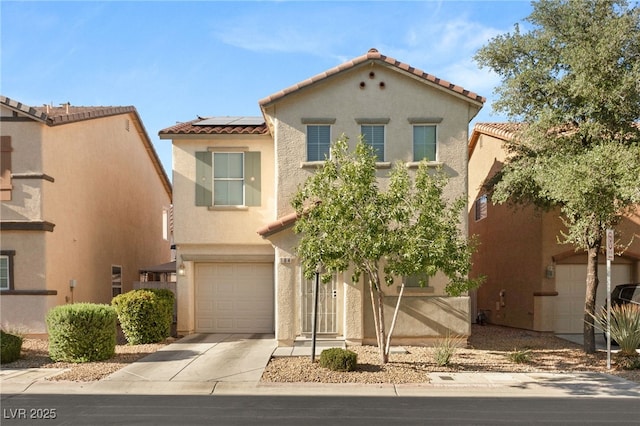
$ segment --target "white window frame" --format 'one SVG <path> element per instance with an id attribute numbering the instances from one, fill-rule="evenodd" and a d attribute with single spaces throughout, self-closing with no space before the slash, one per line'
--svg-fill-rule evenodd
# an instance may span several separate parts
<path id="1" fill-rule="evenodd" d="M 375 149 L 377 144 L 378 145 L 380 144 L 376 141 L 367 141 L 365 137 L 364 129 L 365 127 L 372 128 L 382 128 L 382 153 L 378 149 L 377 154 L 376 162 L 381 163 L 385 162 L 386 154 L 386 147 L 387 143 L 386 141 L 387 137 L 386 133 L 386 125 L 381 123 L 360 123 L 360 133 L 363 137 L 365 143 Z"/>
<path id="2" fill-rule="evenodd" d="M 310 133 L 310 128 L 318 128 L 322 127 L 328 129 L 328 139 L 326 142 L 326 157 L 328 158 L 330 155 L 332 129 L 331 124 L 311 123 L 306 124 L 306 161 L 310 163 L 315 162 L 321 162 L 325 161 L 325 158 L 310 158 L 311 151 L 310 148 L 310 141 L 309 137 Z M 320 146 L 321 144 L 319 143 L 315 146 Z M 322 141 L 323 146 L 325 141 Z"/>
<path id="3" fill-rule="evenodd" d="M 438 126 L 435 124 L 413 124 L 412 129 L 412 149 L 413 161 L 416 162 L 422 161 L 425 158 L 417 158 L 416 155 L 416 148 L 415 150 L 416 145 L 415 132 L 418 127 L 424 128 L 429 127 L 434 129 L 434 158 L 428 158 L 428 162 L 437 162 L 439 157 L 438 130 Z"/>
<path id="4" fill-rule="evenodd" d="M 245 153 L 236 151 L 214 151 L 212 154 L 212 192 L 212 203 L 214 207 L 224 207 L 245 206 Z M 239 155 L 241 158 L 241 162 L 242 170 L 241 177 L 228 177 L 222 178 L 216 177 L 215 164 L 215 159 L 216 155 Z M 242 191 L 240 204 L 230 204 L 216 203 L 216 187 L 218 182 L 240 182 Z"/>

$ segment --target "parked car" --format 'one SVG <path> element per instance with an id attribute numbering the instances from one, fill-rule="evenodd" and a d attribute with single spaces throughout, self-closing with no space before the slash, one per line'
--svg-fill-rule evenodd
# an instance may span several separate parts
<path id="1" fill-rule="evenodd" d="M 616 286 L 613 290 L 611 294 L 611 302 L 612 306 L 630 303 L 640 305 L 640 283 L 632 283 L 628 284 L 623 284 Z"/>
<path id="2" fill-rule="evenodd" d="M 619 305 L 629 304 L 633 304 L 640 305 L 640 283 L 630 283 L 618 285 L 612 290 L 611 295 L 611 306 L 613 307 Z M 612 339 L 611 342 L 612 345 L 618 345 L 616 341 Z M 603 335 L 606 341 L 606 332 L 603 332 Z"/>

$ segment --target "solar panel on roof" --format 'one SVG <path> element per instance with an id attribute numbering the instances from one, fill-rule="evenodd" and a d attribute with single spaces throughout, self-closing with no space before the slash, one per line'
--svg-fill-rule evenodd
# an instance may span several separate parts
<path id="1" fill-rule="evenodd" d="M 253 126 L 264 125 L 264 119 L 261 117 L 248 117 L 244 116 L 242 117 L 210 117 L 203 120 L 192 124 L 198 126 Z"/>

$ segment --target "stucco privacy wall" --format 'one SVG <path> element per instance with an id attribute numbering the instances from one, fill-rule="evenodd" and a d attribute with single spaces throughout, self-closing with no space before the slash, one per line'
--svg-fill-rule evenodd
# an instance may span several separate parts
<path id="1" fill-rule="evenodd" d="M 392 344 L 397 345 L 418 343 L 424 345 L 436 344 L 443 336 L 458 337 L 465 337 L 471 335 L 471 329 L 469 316 L 470 306 L 470 297 L 403 297 L 398 314 L 397 322 L 392 335 Z M 364 309 L 365 319 L 364 343 L 376 343 L 374 320 L 370 302 L 370 298 L 365 298 L 365 305 Z M 385 327 L 388 333 L 392 320 L 392 314 L 397 302 L 397 296 L 385 296 Z"/>
<path id="2" fill-rule="evenodd" d="M 193 333 L 196 329 L 195 319 L 196 289 L 196 263 L 248 261 L 274 262 L 274 249 L 271 244 L 260 237 L 255 231 L 264 224 L 275 219 L 274 172 L 273 141 L 269 135 L 235 135 L 217 135 L 208 138 L 189 135 L 176 136 L 173 142 L 174 228 L 174 240 L 176 245 L 178 263 L 182 262 L 186 268 L 186 274 L 178 277 L 178 298 L 180 302 L 178 313 L 178 333 Z M 225 151 L 227 147 L 230 151 L 241 150 L 261 153 L 261 206 L 251 207 L 197 207 L 195 201 L 196 165 L 196 152 L 211 150 Z"/>
<path id="3" fill-rule="evenodd" d="M 38 296 L 6 293 L 2 295 L 2 323 L 27 328 L 30 333 L 38 334 L 46 332 L 44 317 L 50 307 L 72 302 L 110 303 L 112 296 L 111 265 L 122 267 L 122 292 L 131 291 L 133 281 L 139 281 L 139 269 L 170 261 L 170 242 L 163 240 L 162 209 L 171 206 L 170 187 L 159 174 L 142 139 L 147 137 L 136 113 L 124 113 L 51 126 L 32 120 L 2 121 L 2 134 L 12 137 L 12 173 L 46 175 L 52 179 L 13 179 L 12 201 L 2 201 L 2 220 L 40 220 L 54 223 L 53 231 L 2 231 L 2 249 L 15 250 L 14 265 L 14 290 L 49 292 Z M 78 283 L 72 294 L 68 284 L 73 278 Z M 3 107 L 3 116 L 14 115 Z"/>

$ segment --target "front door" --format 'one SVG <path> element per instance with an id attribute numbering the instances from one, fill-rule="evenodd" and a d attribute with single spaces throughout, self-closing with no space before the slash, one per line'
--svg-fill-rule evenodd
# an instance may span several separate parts
<path id="1" fill-rule="evenodd" d="M 328 283 L 319 283 L 316 330 L 318 334 L 333 334 L 337 333 L 337 298 L 336 279 L 335 277 Z M 315 279 L 307 280 L 302 278 L 302 310 L 301 314 L 302 324 L 302 333 L 312 333 L 313 321 L 313 309 L 314 299 L 313 294 L 315 283 Z"/>

